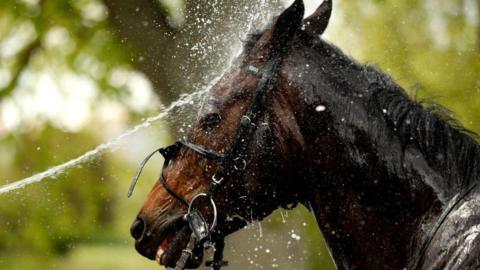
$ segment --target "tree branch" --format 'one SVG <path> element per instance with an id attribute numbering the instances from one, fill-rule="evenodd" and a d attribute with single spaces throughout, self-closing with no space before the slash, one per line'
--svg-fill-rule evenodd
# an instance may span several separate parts
<path id="1" fill-rule="evenodd" d="M 31 59 L 38 48 L 40 48 L 41 44 L 40 36 L 38 35 L 35 39 L 22 50 L 18 55 L 17 61 L 15 64 L 13 75 L 9 83 L 2 89 L 0 89 L 0 101 L 6 97 L 12 94 L 16 87 L 19 79 L 21 75 L 27 68 L 29 64 Z"/>
<path id="2" fill-rule="evenodd" d="M 16 87 L 19 79 L 23 72 L 27 69 L 32 58 L 37 50 L 41 47 L 41 43 L 43 28 L 43 21 L 42 23 L 43 15 L 43 10 L 46 0 L 40 0 L 38 4 L 40 11 L 39 15 L 33 18 L 33 21 L 36 27 L 37 35 L 33 41 L 24 48 L 18 54 L 16 63 L 14 65 L 14 70 L 13 75 L 9 83 L 2 89 L 0 89 L 0 102 L 6 97 L 12 94 Z"/>

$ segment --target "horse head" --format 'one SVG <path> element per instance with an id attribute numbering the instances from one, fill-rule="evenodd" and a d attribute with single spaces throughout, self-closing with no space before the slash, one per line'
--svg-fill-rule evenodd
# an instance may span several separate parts
<path id="1" fill-rule="evenodd" d="M 151 190 L 131 228 L 131 233 L 136 241 L 136 249 L 147 258 L 155 259 L 161 264 L 172 267 L 179 258 L 191 235 L 191 228 L 185 218 L 189 205 L 195 198 L 195 207 L 210 226 L 214 224 L 213 237 L 224 236 L 241 228 L 249 221 L 260 220 L 279 207 L 297 203 L 303 190 L 298 187 L 298 172 L 302 170 L 302 154 L 305 144 L 296 119 L 301 113 L 299 97 L 293 97 L 292 86 L 286 60 L 295 45 L 295 41 L 301 33 L 318 36 L 326 29 L 331 12 L 331 1 L 325 1 L 314 14 L 303 20 L 304 10 L 303 2 L 297 0 L 278 17 L 273 24 L 260 33 L 251 35 L 243 51 L 234 64 L 212 88 L 206 98 L 191 132 L 187 139 L 161 151 L 165 158 L 165 164 L 160 181 Z M 197 245 L 187 263 L 187 267 L 198 267 L 202 260 L 202 249 Z M 210 197 L 213 184 L 216 192 Z M 199 194 L 209 195 L 198 199 Z"/>

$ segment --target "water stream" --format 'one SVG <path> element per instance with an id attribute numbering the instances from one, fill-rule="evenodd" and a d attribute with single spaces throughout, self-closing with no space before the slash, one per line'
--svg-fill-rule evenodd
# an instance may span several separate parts
<path id="1" fill-rule="evenodd" d="M 167 116 L 173 110 L 192 103 L 195 99 L 200 97 L 207 92 L 219 77 L 217 77 L 207 86 L 193 93 L 183 95 L 176 101 L 156 115 L 150 117 L 143 122 L 133 127 L 122 134 L 106 143 L 102 144 L 80 156 L 64 163 L 54 166 L 49 169 L 26 178 L 10 182 L 0 187 L 0 195 L 49 178 L 54 178 L 61 174 L 66 170 L 75 167 L 82 163 L 88 162 L 98 157 L 105 152 L 112 152 L 128 137 L 145 128 L 149 127 L 155 122 Z M 268 6 L 265 0 L 261 0 L 254 6 L 256 11 L 248 15 L 248 19 L 243 26 L 238 25 L 236 30 L 240 33 L 250 33 L 254 27 L 258 27 L 266 23 L 270 16 L 271 9 L 267 8 Z M 235 51 L 241 50 L 241 46 L 231 46 L 232 54 L 230 54 L 230 62 L 227 60 L 227 67 L 236 55 Z M 239 33 L 225 33 L 223 39 L 225 39 L 225 43 L 231 45 L 232 35 L 236 35 Z"/>
<path id="2" fill-rule="evenodd" d="M 102 144 L 80 156 L 62 164 L 53 167 L 45 171 L 26 178 L 9 183 L 0 187 L 0 194 L 6 193 L 43 180 L 47 178 L 53 178 L 62 173 L 67 169 L 74 167 L 82 163 L 89 161 L 108 151 L 113 151 L 121 144 L 124 139 L 141 130 L 150 126 L 155 122 L 167 116 L 173 109 L 184 106 L 191 103 L 192 101 L 201 96 L 209 89 L 207 88 L 189 94 L 183 95 L 176 101 L 156 115 L 148 118 L 143 122 L 137 125 L 115 138 L 106 143 Z"/>

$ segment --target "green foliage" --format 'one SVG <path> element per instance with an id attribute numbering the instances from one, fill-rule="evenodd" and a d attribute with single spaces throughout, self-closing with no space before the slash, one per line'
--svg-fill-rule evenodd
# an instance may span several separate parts
<path id="1" fill-rule="evenodd" d="M 480 124 L 477 120 L 480 113 L 480 1 L 465 1 L 461 0 L 451 1 L 412 0 L 408 1 L 379 1 L 363 0 L 355 1 L 341 2 L 345 20 L 344 30 L 354 34 L 350 37 L 355 41 L 352 50 L 356 51 L 360 58 L 379 66 L 386 72 L 391 75 L 414 96 L 420 99 L 425 98 L 431 99 L 447 107 L 457 114 L 462 123 L 467 127 L 476 131 L 480 131 Z"/>
<path id="2" fill-rule="evenodd" d="M 298 232 L 301 237 L 301 241 L 305 246 L 306 249 L 305 256 L 308 259 L 306 264 L 307 268 L 312 270 L 316 269 L 331 270 L 335 269 L 335 265 L 333 261 L 323 236 L 319 229 L 315 216 L 302 205 L 298 205 L 294 210 L 288 210 L 289 219 L 297 222 L 294 227 Z M 271 218 L 274 222 L 268 224 L 268 229 L 278 231 L 275 233 L 285 233 L 284 217 L 279 215 L 279 213 L 284 210 L 279 210 L 275 212 Z"/>
<path id="3" fill-rule="evenodd" d="M 67 251 L 76 241 L 87 241 L 100 230 L 107 228 L 111 224 L 113 215 L 112 208 L 114 201 L 113 195 L 115 187 L 112 183 L 105 168 L 105 163 L 109 161 L 104 158 L 97 160 L 92 164 L 82 164 L 83 168 L 79 167 L 58 177 L 57 179 L 0 196 L 0 253 L 14 253 L 20 251 L 40 251 L 48 253 L 61 253 Z M 2 179 L 17 179 L 31 175 L 35 172 L 46 170 L 49 166 L 74 157 L 93 147 L 98 142 L 89 134 L 74 134 L 64 133 L 50 127 L 46 127 L 40 131 L 22 134 L 17 136 L 11 135 L 1 141 L 0 147 L 3 159 L 10 159 L 10 162 L 2 162 Z"/>
<path id="4" fill-rule="evenodd" d="M 85 75 L 97 84 L 98 89 L 103 93 L 112 96 L 116 96 L 124 92 L 109 80 L 115 68 L 123 67 L 130 68 L 130 60 L 126 52 L 131 51 L 134 56 L 134 51 L 118 40 L 111 29 L 107 20 L 108 13 L 103 3 L 97 0 L 66 1 L 62 0 L 21 1 L 15 0 L 4 0 L 0 4 L 0 41 L 18 38 L 19 33 L 26 36 L 16 42 L 18 52 L 11 55 L 0 57 L 6 64 L 0 67 L 10 73 L 9 84 L 3 88 L 0 84 L 0 99 L 11 94 L 18 87 L 19 77 L 27 71 L 38 72 L 46 70 L 60 75 L 70 72 L 80 75 Z"/>

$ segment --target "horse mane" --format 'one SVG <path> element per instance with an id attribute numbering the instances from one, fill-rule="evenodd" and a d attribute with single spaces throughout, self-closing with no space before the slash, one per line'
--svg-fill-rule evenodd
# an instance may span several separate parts
<path id="1" fill-rule="evenodd" d="M 454 116 L 452 112 L 437 103 L 430 100 L 412 100 L 401 87 L 394 83 L 390 77 L 375 69 L 377 74 L 376 79 L 388 83 L 384 84 L 373 84 L 374 93 L 372 103 L 376 104 L 376 108 L 382 114 L 391 130 L 395 131 L 403 145 L 413 144 L 425 158 L 428 164 L 448 180 L 449 186 L 459 189 L 466 188 L 473 182 L 479 181 L 480 157 L 480 147 L 478 143 L 476 133 L 465 128 Z"/>
<path id="2" fill-rule="evenodd" d="M 371 98 L 366 105 L 370 118 L 383 118 L 389 128 L 399 139 L 402 145 L 414 145 L 420 152 L 431 167 L 440 173 L 443 178 L 447 181 L 446 186 L 458 191 L 469 186 L 473 182 L 480 181 L 480 147 L 477 134 L 463 126 L 455 117 L 451 111 L 437 103 L 427 99 L 423 100 L 412 99 L 401 86 L 396 83 L 393 78 L 383 72 L 375 66 L 360 63 L 345 54 L 336 46 L 318 37 L 302 31 L 293 46 L 303 48 L 307 47 L 314 48 L 320 55 L 330 57 L 328 63 L 332 68 L 325 69 L 328 76 L 341 85 L 337 91 L 343 91 L 345 96 L 352 95 L 352 91 L 358 93 L 367 89 Z M 262 31 L 257 31 L 248 35 L 244 43 L 243 53 L 248 53 L 255 45 L 261 36 Z M 369 133 L 378 139 L 389 140 L 384 136 L 377 136 L 382 133 L 376 125 L 369 125 Z"/>
<path id="3" fill-rule="evenodd" d="M 345 96 L 353 98 L 360 93 L 370 97 L 366 102 L 365 106 L 370 119 L 384 119 L 389 130 L 399 139 L 402 146 L 413 145 L 423 155 L 429 166 L 439 172 L 446 182 L 445 186 L 454 191 L 459 191 L 469 187 L 471 183 L 480 181 L 480 146 L 477 140 L 478 136 L 460 124 L 448 109 L 430 100 L 418 100 L 410 98 L 404 89 L 400 86 L 390 77 L 374 66 L 361 64 L 343 53 L 340 49 L 318 37 L 303 33 L 300 37 L 300 41 L 303 45 L 314 49 L 324 57 L 329 57 L 329 60 L 319 60 L 330 66 L 325 68 L 325 74 L 333 79 L 339 87 L 335 87 Z M 379 140 L 391 140 L 390 136 L 377 136 L 386 132 L 379 130 L 383 127 L 373 124 L 369 124 L 369 133 Z M 381 143 L 387 145 L 392 142 Z"/>

